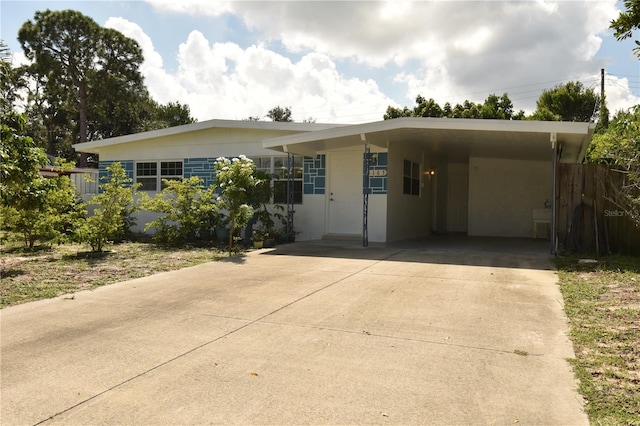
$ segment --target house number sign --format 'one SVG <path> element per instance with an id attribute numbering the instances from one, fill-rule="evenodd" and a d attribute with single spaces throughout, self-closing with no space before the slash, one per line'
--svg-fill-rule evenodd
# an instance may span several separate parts
<path id="1" fill-rule="evenodd" d="M 379 170 L 371 169 L 373 170 L 369 170 L 369 176 L 372 177 L 382 177 L 387 176 L 387 170 L 383 169 Z"/>

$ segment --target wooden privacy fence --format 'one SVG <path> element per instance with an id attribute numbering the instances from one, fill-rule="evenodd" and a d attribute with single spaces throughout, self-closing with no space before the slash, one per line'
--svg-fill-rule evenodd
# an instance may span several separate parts
<path id="1" fill-rule="evenodd" d="M 599 164 L 559 164 L 556 182 L 556 225 L 559 253 L 581 252 L 602 255 L 611 253 L 640 254 L 640 229 L 631 218 L 629 210 L 614 202 L 623 182 L 623 174 L 615 171 L 613 167 Z"/>

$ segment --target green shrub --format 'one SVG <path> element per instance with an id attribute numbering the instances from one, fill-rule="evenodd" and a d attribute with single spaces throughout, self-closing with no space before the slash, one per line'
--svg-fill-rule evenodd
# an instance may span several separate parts
<path id="1" fill-rule="evenodd" d="M 29 186 L 12 196 L 9 203 L 2 207 L 2 218 L 4 225 L 7 229 L 20 235 L 28 248 L 32 249 L 38 241 L 40 244 L 61 243 L 69 241 L 73 236 L 75 227 L 83 219 L 84 211 L 82 204 L 78 197 L 74 186 L 68 176 L 63 174 L 53 177 L 33 176 Z M 73 164 L 58 160 L 58 165 L 61 172 L 67 171 L 73 168 Z"/>
<path id="2" fill-rule="evenodd" d="M 104 183 L 100 185 L 101 193 L 94 196 L 88 204 L 96 206 L 90 216 L 77 228 L 77 236 L 80 241 L 89 245 L 94 252 L 101 252 L 108 243 L 121 239 L 129 232 L 129 228 L 134 224 L 133 215 L 138 209 L 134 201 L 136 192 L 140 184 L 132 184 L 132 179 L 126 176 L 126 172 L 118 161 L 107 167 L 108 175 L 103 177 Z"/>
<path id="3" fill-rule="evenodd" d="M 219 207 L 227 211 L 230 219 L 229 253 L 230 255 L 233 248 L 233 238 L 236 229 L 241 229 L 246 227 L 253 216 L 254 210 L 250 204 L 253 202 L 251 195 L 256 188 L 260 186 L 262 180 L 256 177 L 256 167 L 252 160 L 241 154 L 239 157 L 231 159 L 219 157 L 214 164 L 216 180 L 220 189 L 220 196 L 218 200 Z"/>
<path id="4" fill-rule="evenodd" d="M 153 198 L 146 196 L 141 208 L 161 214 L 161 216 L 145 225 L 145 230 L 153 228 L 157 231 L 154 238 L 157 242 L 174 244 L 187 243 L 208 239 L 215 227 L 219 217 L 218 207 L 216 203 L 215 186 L 204 189 L 203 180 L 198 177 L 192 177 L 179 180 L 163 180 L 166 187 Z"/>

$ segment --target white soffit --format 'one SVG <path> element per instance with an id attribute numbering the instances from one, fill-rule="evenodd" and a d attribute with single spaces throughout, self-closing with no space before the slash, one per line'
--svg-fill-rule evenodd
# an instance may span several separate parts
<path id="1" fill-rule="evenodd" d="M 434 152 L 447 152 L 452 155 L 461 156 L 503 156 L 507 158 L 516 158 L 549 159 L 551 155 L 550 134 L 555 133 L 559 142 L 563 147 L 563 160 L 570 162 L 581 161 L 592 136 L 595 125 L 590 123 L 534 121 L 430 118 L 400 118 L 356 125 L 351 125 L 268 139 L 263 142 L 263 147 L 281 151 L 287 146 L 288 151 L 306 155 L 310 153 L 357 146 L 361 145 L 361 135 L 365 134 L 368 143 L 385 148 L 395 142 L 422 143 Z"/>

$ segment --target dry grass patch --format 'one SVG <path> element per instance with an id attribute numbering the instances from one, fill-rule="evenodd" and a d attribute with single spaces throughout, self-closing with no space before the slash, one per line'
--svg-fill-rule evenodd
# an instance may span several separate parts
<path id="1" fill-rule="evenodd" d="M 50 249 L 41 249 L 26 253 L 22 247 L 4 245 L 0 250 L 0 307 L 8 306 L 41 299 L 54 297 L 121 281 L 150 275 L 160 272 L 173 270 L 219 259 L 227 254 L 215 248 L 188 247 L 182 248 L 167 248 L 149 243 L 132 242 L 114 245 L 110 251 L 102 253 L 87 252 L 85 246 L 71 244 L 56 246 Z"/>

